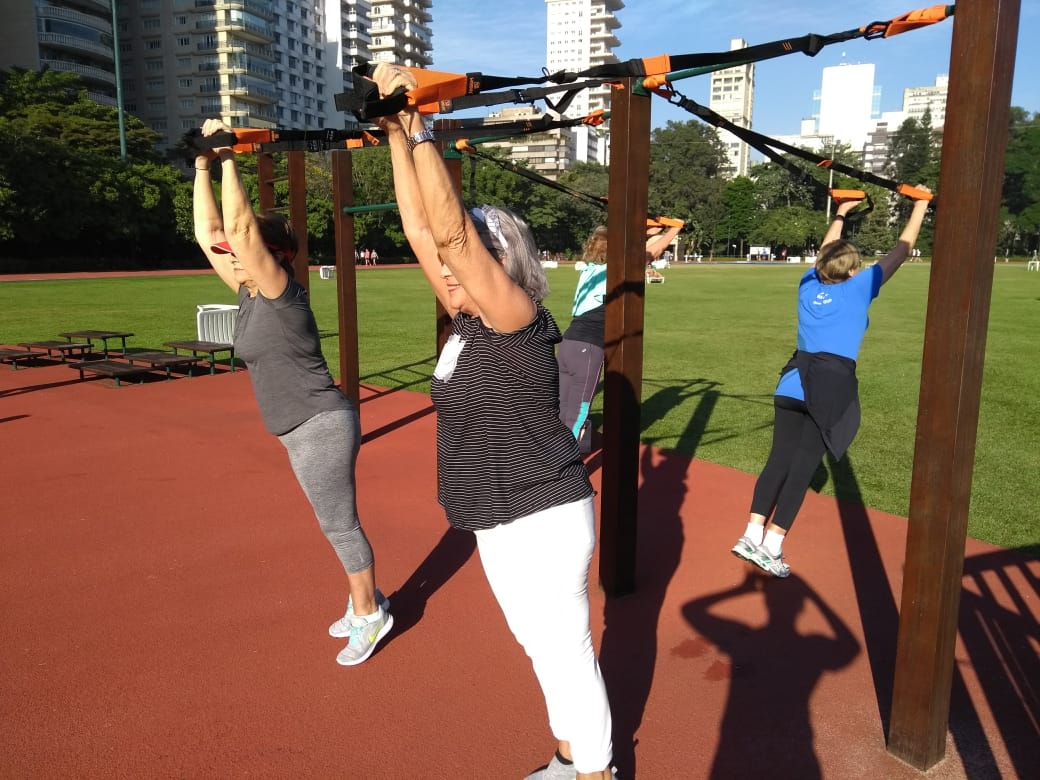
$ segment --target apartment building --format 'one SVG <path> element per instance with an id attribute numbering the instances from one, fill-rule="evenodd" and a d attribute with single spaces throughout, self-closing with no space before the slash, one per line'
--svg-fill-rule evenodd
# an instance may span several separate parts
<path id="1" fill-rule="evenodd" d="M 711 77 L 709 107 L 714 111 L 738 127 L 751 128 L 754 96 L 754 63 L 730 67 L 713 73 Z M 725 147 L 727 162 L 720 172 L 726 178 L 748 175 L 750 168 L 750 150 L 748 145 L 729 132 L 719 130 L 719 136 Z M 748 47 L 747 40 L 737 38 L 730 41 L 730 52 Z"/>
<path id="2" fill-rule="evenodd" d="M 34 70 L 44 67 L 76 71 L 86 80 L 92 99 L 115 108 L 121 90 L 124 109 L 160 135 L 160 148 L 172 148 L 186 131 L 199 126 L 204 118 L 219 117 L 233 127 L 277 127 L 289 129 L 316 129 L 345 126 L 351 119 L 335 109 L 334 95 L 350 87 L 349 69 L 363 59 L 377 59 L 422 67 L 430 64 L 430 0 L 207 0 L 4 0 L 11 9 L 0 32 L 0 67 L 18 66 Z M 121 89 L 117 91 L 116 67 L 121 71 Z"/>
<path id="3" fill-rule="evenodd" d="M 625 6 L 622 0 L 546 0 L 547 12 L 547 67 L 550 72 L 565 70 L 580 72 L 591 67 L 619 62 L 612 50 L 621 44 L 615 33 L 622 26 L 614 14 Z M 609 163 L 609 133 L 589 127 L 577 127 L 573 133 L 573 144 L 559 147 L 567 149 L 568 158 L 563 168 L 576 161 L 605 164 Z M 610 87 L 604 86 L 579 93 L 563 115 L 572 118 L 584 116 L 595 110 L 609 110 Z"/>
<path id="4" fill-rule="evenodd" d="M 55 71 L 74 72 L 83 79 L 91 98 L 101 105 L 116 107 L 117 86 L 113 37 L 113 21 L 110 0 L 4 0 L 4 16 L 0 31 L 0 68 L 18 67 L 35 72 L 45 67 Z"/>

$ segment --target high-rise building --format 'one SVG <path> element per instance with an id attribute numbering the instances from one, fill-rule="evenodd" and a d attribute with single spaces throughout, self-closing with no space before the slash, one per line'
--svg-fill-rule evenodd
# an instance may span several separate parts
<path id="1" fill-rule="evenodd" d="M 491 148 L 498 148 L 508 151 L 511 161 L 524 163 L 527 167 L 544 177 L 555 181 L 565 170 L 568 158 L 568 150 L 573 148 L 573 128 L 562 128 L 560 129 L 540 132 L 513 138 L 507 141 L 488 142 L 484 145 Z M 524 106 L 503 109 L 486 117 L 489 127 L 497 123 L 529 121 L 536 122 L 544 117 L 544 113 L 534 106 Z"/>
<path id="2" fill-rule="evenodd" d="M 371 42 L 369 46 L 373 60 L 426 69 L 432 62 L 432 36 L 429 25 L 432 19 L 430 12 L 433 0 L 374 0 L 371 4 L 370 25 Z"/>
<path id="3" fill-rule="evenodd" d="M 711 78 L 709 107 L 714 111 L 738 127 L 751 128 L 754 93 L 754 63 L 735 66 L 714 72 Z M 750 151 L 748 145 L 727 131 L 720 131 L 719 135 L 725 147 L 727 162 L 720 172 L 727 178 L 748 175 L 750 167 Z M 747 48 L 747 41 L 737 38 L 730 41 L 730 51 Z"/>
<path id="4" fill-rule="evenodd" d="M 881 88 L 874 85 L 875 68 L 874 64 L 843 64 L 823 68 L 821 89 L 813 95 L 818 107 L 815 114 L 817 134 L 833 136 L 838 142 L 851 145 L 854 150 L 862 149 L 876 120 L 880 118 Z"/>
<path id="5" fill-rule="evenodd" d="M 914 118 L 920 121 L 926 112 L 930 110 L 931 118 L 931 128 L 940 130 L 944 126 L 946 109 L 949 75 L 937 75 L 934 86 L 924 87 L 912 87 L 904 90 L 902 110 L 906 118 Z"/>
<path id="6" fill-rule="evenodd" d="M 123 108 L 161 135 L 160 147 L 172 148 L 186 131 L 199 126 L 205 118 L 219 117 L 232 127 L 279 127 L 289 129 L 315 129 L 344 126 L 352 119 L 335 109 L 334 95 L 350 87 L 349 69 L 365 58 L 423 67 L 431 63 L 430 0 L 126 0 L 6 0 L 4 25 L 0 30 L 0 67 L 49 68 L 75 71 L 85 79 L 92 99 L 116 107 L 116 60 L 121 66 Z M 112 26 L 112 3 L 116 10 L 116 28 Z"/>
<path id="7" fill-rule="evenodd" d="M 618 59 L 612 50 L 621 44 L 614 33 L 621 25 L 614 13 L 624 7 L 622 0 L 546 0 L 547 12 L 547 51 L 546 66 L 550 73 L 564 70 L 578 72 L 600 65 L 617 63 Z M 589 127 L 574 128 L 574 142 L 568 153 L 568 164 L 574 161 L 608 163 L 608 134 Z M 580 91 L 563 114 L 570 118 L 586 116 L 592 111 L 609 109 L 610 87 L 602 86 L 595 89 Z"/>
<path id="8" fill-rule="evenodd" d="M 111 7 L 108 0 L 4 0 L 3 23 L 0 27 L 0 68 L 18 67 L 33 71 L 48 68 L 55 71 L 71 71 L 83 78 L 90 97 L 99 104 L 116 107 L 117 88 Z"/>

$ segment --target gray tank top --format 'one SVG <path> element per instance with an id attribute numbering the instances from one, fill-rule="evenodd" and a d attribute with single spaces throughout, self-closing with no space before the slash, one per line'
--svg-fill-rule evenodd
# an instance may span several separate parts
<path id="1" fill-rule="evenodd" d="M 335 385 L 321 350 L 320 338 L 306 290 L 291 278 L 283 294 L 276 299 L 267 299 L 259 294 L 251 298 L 244 286 L 239 289 L 239 309 L 234 336 L 235 352 L 246 364 L 266 430 L 276 436 L 290 431 L 320 412 L 352 408 L 352 404 Z"/>

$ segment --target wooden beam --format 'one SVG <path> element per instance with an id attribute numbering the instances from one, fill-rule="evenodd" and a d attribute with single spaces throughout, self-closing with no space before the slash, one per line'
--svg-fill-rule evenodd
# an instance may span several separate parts
<path id="1" fill-rule="evenodd" d="M 613 91 L 611 103 L 611 143 L 608 198 L 607 295 L 605 332 L 604 419 L 603 463 L 600 503 L 600 579 L 606 594 L 614 596 L 632 593 L 635 588 L 643 342 L 650 129 L 650 96 L 633 94 L 636 79 L 629 79 L 624 89 Z"/>
<path id="2" fill-rule="evenodd" d="M 275 211 L 276 205 L 274 186 L 275 181 L 273 155 L 269 153 L 257 153 L 257 179 L 259 210 L 263 212 Z"/>
<path id="3" fill-rule="evenodd" d="M 360 388 L 355 247 L 353 214 L 348 214 L 344 209 L 354 205 L 352 173 L 352 153 L 348 150 L 335 150 L 331 154 L 334 206 L 334 231 L 340 364 L 340 386 L 343 392 L 354 404 L 360 416 Z"/>
<path id="4" fill-rule="evenodd" d="M 967 524 L 1002 185 L 1020 0 L 962 0 L 956 3 L 934 248 L 929 291 L 906 552 L 888 749 L 893 755 L 924 771 L 944 758 Z"/>
<path id="5" fill-rule="evenodd" d="M 301 151 L 291 151 L 287 153 L 289 185 L 289 219 L 297 238 L 298 249 L 294 264 L 295 279 L 308 291 L 310 281 L 307 213 L 306 208 L 306 174 L 305 153 Z"/>

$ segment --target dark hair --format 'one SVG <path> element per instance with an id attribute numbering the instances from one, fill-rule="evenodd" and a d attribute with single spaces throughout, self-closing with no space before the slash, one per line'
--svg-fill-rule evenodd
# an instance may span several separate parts
<path id="1" fill-rule="evenodd" d="M 296 276 L 293 262 L 298 252 L 298 241 L 291 222 L 282 214 L 269 212 L 256 215 L 261 236 L 270 251 L 274 254 L 275 258 L 291 277 Z"/>
<path id="2" fill-rule="evenodd" d="M 298 250 L 298 241 L 294 230 L 290 221 L 283 214 L 267 212 L 256 215 L 261 235 L 269 248 L 284 251 L 294 257 Z"/>

